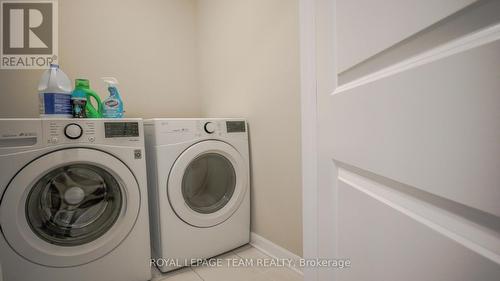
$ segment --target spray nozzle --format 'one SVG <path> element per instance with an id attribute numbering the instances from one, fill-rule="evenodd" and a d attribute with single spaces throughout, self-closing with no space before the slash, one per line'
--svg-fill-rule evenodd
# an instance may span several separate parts
<path id="1" fill-rule="evenodd" d="M 118 80 L 116 78 L 112 77 L 102 77 L 101 79 L 106 83 L 108 87 L 115 86 L 118 84 Z"/>

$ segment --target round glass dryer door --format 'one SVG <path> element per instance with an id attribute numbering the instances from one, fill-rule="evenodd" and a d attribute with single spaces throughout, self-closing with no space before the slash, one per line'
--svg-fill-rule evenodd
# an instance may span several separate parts
<path id="1" fill-rule="evenodd" d="M 35 159 L 22 169 L 11 181 L 7 187 L 0 206 L 0 219 L 2 230 L 7 242 L 14 251 L 24 258 L 38 264 L 54 267 L 70 267 L 84 264 L 100 258 L 114 249 L 125 239 L 132 229 L 138 216 L 141 196 L 138 184 L 132 172 L 122 161 L 107 153 L 91 149 L 73 148 L 53 152 Z"/>
<path id="2" fill-rule="evenodd" d="M 170 203 L 178 217 L 187 223 L 199 227 L 210 227 L 221 223 L 226 220 L 238 209 L 248 188 L 248 170 L 247 165 L 238 151 L 233 147 L 225 142 L 209 140 L 198 143 L 190 147 L 181 154 L 174 164 L 169 177 L 167 190 Z"/>
<path id="3" fill-rule="evenodd" d="M 202 214 L 208 214 L 216 212 L 225 206 L 231 199 L 235 189 L 236 183 L 236 174 L 231 161 L 224 156 L 214 152 L 200 155 L 189 163 L 184 173 L 182 181 L 182 192 L 184 200 L 191 209 Z"/>

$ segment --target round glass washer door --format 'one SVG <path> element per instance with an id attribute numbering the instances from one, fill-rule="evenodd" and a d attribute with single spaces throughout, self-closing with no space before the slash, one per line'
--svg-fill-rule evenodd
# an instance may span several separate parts
<path id="1" fill-rule="evenodd" d="M 91 242 L 99 238 L 111 228 L 120 214 L 122 203 L 122 193 L 118 181 L 106 170 L 92 164 L 70 164 L 53 170 L 46 174 L 36 182 L 28 195 L 26 203 L 26 218 L 33 232 L 48 243 L 61 246 L 77 246 Z"/>
<path id="2" fill-rule="evenodd" d="M 139 187 L 133 174 L 121 161 L 107 153 L 91 149 L 74 148 L 53 152 L 36 159 L 23 168 L 10 182 L 2 199 L 0 219 L 5 237 L 12 249 L 24 258 L 38 264 L 54 267 L 69 267 L 85 264 L 106 255 L 121 243 L 132 229 L 138 216 L 140 201 Z"/>
<path id="3" fill-rule="evenodd" d="M 169 177 L 167 190 L 170 203 L 178 217 L 187 223 L 199 227 L 210 227 L 221 223 L 228 219 L 239 207 L 248 188 L 248 170 L 247 165 L 238 151 L 226 142 L 209 140 L 198 143 L 185 150 L 178 158 L 174 164 Z"/>

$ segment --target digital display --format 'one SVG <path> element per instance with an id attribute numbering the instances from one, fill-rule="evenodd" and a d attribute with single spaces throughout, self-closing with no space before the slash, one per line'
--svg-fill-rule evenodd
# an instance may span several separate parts
<path id="1" fill-rule="evenodd" d="M 138 137 L 139 135 L 139 124 L 136 122 L 105 122 L 105 137 L 107 138 L 124 137 Z"/>
<path id="2" fill-rule="evenodd" d="M 229 133 L 246 132 L 245 121 L 228 121 L 226 122 L 227 132 Z"/>

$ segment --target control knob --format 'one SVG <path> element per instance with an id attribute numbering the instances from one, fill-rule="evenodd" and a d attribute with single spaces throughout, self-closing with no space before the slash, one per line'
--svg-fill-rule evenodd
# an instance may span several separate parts
<path id="1" fill-rule="evenodd" d="M 67 138 L 72 139 L 77 139 L 81 137 L 83 133 L 83 130 L 81 126 L 77 124 L 73 123 L 69 124 L 64 128 L 64 133 Z"/>
<path id="2" fill-rule="evenodd" d="M 205 122 L 204 128 L 205 132 L 209 134 L 211 134 L 215 132 L 216 127 L 214 123 L 212 122 L 207 122 L 206 124 Z"/>

